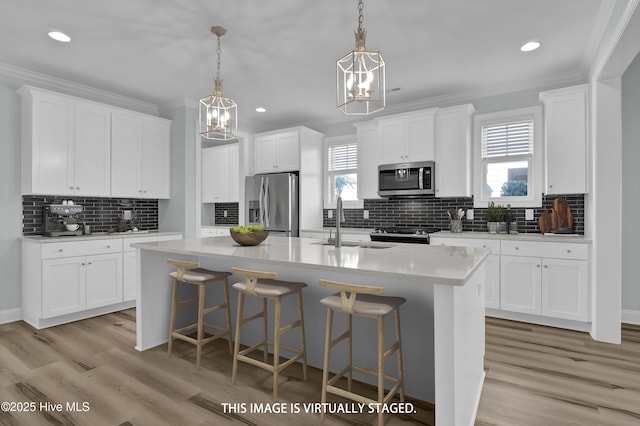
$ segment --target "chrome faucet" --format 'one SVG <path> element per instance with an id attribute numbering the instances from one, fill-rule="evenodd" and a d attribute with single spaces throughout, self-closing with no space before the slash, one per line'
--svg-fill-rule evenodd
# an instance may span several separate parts
<path id="1" fill-rule="evenodd" d="M 342 198 L 338 197 L 336 201 L 336 232 L 334 246 L 337 247 L 341 247 L 341 241 L 340 224 L 345 221 Z"/>

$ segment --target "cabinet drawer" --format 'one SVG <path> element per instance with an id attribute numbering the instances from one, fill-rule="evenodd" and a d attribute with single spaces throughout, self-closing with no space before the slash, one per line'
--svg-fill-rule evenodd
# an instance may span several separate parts
<path id="1" fill-rule="evenodd" d="M 503 255 L 538 257 L 565 259 L 588 260 L 588 251 L 589 247 L 587 244 L 565 243 L 560 243 L 556 242 L 552 243 L 523 241 L 502 241 L 501 248 Z"/>
<path id="2" fill-rule="evenodd" d="M 77 256 L 82 256 L 98 254 L 117 253 L 122 251 L 122 239 L 106 239 L 102 240 L 82 241 L 51 243 L 42 245 L 42 259 L 50 259 Z"/>
<path id="3" fill-rule="evenodd" d="M 500 240 L 487 240 L 477 239 L 455 238 L 449 238 L 435 237 L 430 240 L 432 245 L 460 246 L 465 247 L 475 247 L 484 248 L 490 250 L 491 254 L 500 254 Z"/>

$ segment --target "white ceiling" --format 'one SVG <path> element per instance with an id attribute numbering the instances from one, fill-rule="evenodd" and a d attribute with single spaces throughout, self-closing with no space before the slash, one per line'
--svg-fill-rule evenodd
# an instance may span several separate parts
<path id="1" fill-rule="evenodd" d="M 212 92 L 216 68 L 216 37 L 209 32 L 212 25 L 223 25 L 229 32 L 222 39 L 222 73 L 225 95 L 233 98 L 239 105 L 240 130 L 268 130 L 303 124 L 319 130 L 349 119 L 335 107 L 335 61 L 353 48 L 357 16 L 357 0 L 115 0 L 0 0 L 0 62 L 159 105 L 194 101 Z M 367 49 L 381 51 L 387 64 L 387 90 L 401 88 L 387 95 L 387 113 L 429 99 L 453 95 L 487 93 L 539 87 L 584 79 L 586 70 L 616 0 L 365 0 L 364 26 L 367 31 Z M 46 36 L 50 29 L 64 30 L 73 40 L 69 43 L 57 43 Z M 518 47 L 532 39 L 540 40 L 542 48 L 525 55 Z M 269 110 L 261 115 L 253 110 L 260 105 Z"/>

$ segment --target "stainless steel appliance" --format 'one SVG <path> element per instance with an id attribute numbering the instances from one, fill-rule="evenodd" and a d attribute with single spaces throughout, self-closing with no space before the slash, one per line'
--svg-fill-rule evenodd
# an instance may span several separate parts
<path id="1" fill-rule="evenodd" d="M 388 228 L 383 228 L 375 229 L 370 235 L 371 241 L 406 243 L 412 243 L 429 244 L 430 242 L 429 234 L 440 230 L 433 228 L 412 228 L 390 227 Z"/>
<path id="2" fill-rule="evenodd" d="M 75 204 L 71 205 L 63 204 L 50 204 L 43 207 L 43 236 L 51 237 L 68 236 L 77 236 L 83 234 L 83 227 L 78 222 L 78 216 L 82 214 L 84 210 L 83 206 Z M 76 230 L 67 230 L 66 224 L 72 225 L 75 224 L 79 225 Z"/>
<path id="3" fill-rule="evenodd" d="M 299 236 L 299 213 L 298 176 L 294 173 L 279 173 L 250 176 L 246 178 L 245 187 L 245 193 L 246 223 L 251 224 L 262 224 L 272 235 L 291 236 L 295 237 Z"/>
<path id="4" fill-rule="evenodd" d="M 421 162 L 415 162 L 378 165 L 378 193 L 381 197 L 404 196 L 413 196 L 435 194 L 435 184 L 434 180 L 435 172 L 435 163 L 432 161 L 425 161 Z"/>

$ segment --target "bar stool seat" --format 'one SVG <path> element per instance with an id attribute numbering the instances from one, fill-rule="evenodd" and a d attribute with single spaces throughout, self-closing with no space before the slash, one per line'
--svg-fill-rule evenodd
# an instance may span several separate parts
<path id="1" fill-rule="evenodd" d="M 245 281 L 234 283 L 232 287 L 239 291 L 232 373 L 232 384 L 236 383 L 238 365 L 240 361 L 248 363 L 273 373 L 273 399 L 277 402 L 278 392 L 278 378 L 280 372 L 298 360 L 302 358 L 303 370 L 303 379 L 307 380 L 307 365 L 302 297 L 302 289 L 308 285 L 306 283 L 277 280 L 277 273 L 256 271 L 238 268 L 232 268 L 232 274 L 245 277 Z M 245 349 L 240 350 L 240 339 L 242 326 L 260 317 L 263 321 L 263 340 Z M 287 325 L 281 327 L 282 299 L 290 295 L 297 296 L 298 312 L 298 319 Z M 246 295 L 255 296 L 262 298 L 262 311 L 248 317 L 243 316 L 244 303 Z M 300 334 L 300 349 L 281 344 L 281 335 L 295 328 L 299 328 Z M 274 318 L 274 330 L 273 341 L 268 341 L 267 330 L 267 299 L 274 300 L 275 307 Z M 263 347 L 263 361 L 253 358 L 247 354 Z M 280 352 L 283 349 L 295 355 L 283 362 L 280 361 Z M 268 363 L 268 350 L 269 346 L 273 347 L 273 363 Z"/>
<path id="2" fill-rule="evenodd" d="M 399 308 L 407 300 L 399 297 L 382 296 L 384 288 L 380 287 L 349 284 L 325 280 L 320 280 L 321 286 L 340 291 L 324 298 L 320 302 L 327 307 L 327 316 L 321 400 L 322 404 L 327 402 L 327 392 L 337 395 L 362 403 L 384 404 L 388 402 L 399 392 L 400 401 L 404 403 L 404 383 L 403 374 Z M 375 319 L 377 323 L 377 370 L 373 370 L 353 364 L 352 353 L 352 341 L 353 337 L 352 322 L 352 315 Z M 352 392 L 352 376 L 354 371 L 377 377 L 377 398 L 374 399 Z M 347 340 L 347 366 L 329 379 L 329 365 L 331 349 L 343 340 Z M 388 314 L 393 314 L 395 319 L 395 341 L 389 348 L 385 349 L 384 327 L 384 319 Z M 337 337 L 332 338 L 333 318 L 335 312 L 346 314 L 346 331 Z M 385 373 L 385 361 L 396 353 L 398 373 L 396 378 Z M 347 381 L 347 389 L 337 386 L 337 382 L 346 375 Z M 378 413 L 378 426 L 384 426 L 384 413 L 381 409 Z M 393 383 L 391 388 L 385 395 L 385 381 Z M 323 411 L 320 419 L 324 419 Z"/>
<path id="3" fill-rule="evenodd" d="M 169 274 L 173 279 L 173 287 L 168 347 L 168 355 L 172 355 L 173 339 L 180 339 L 196 346 L 196 369 L 200 368 L 202 350 L 203 346 L 210 342 L 226 336 L 228 340 L 229 350 L 232 354 L 232 333 L 230 315 L 230 308 L 228 284 L 228 277 L 232 273 L 219 271 L 213 271 L 201 268 L 199 263 L 169 259 L 168 263 L 174 265 L 177 269 Z M 197 322 L 175 330 L 175 324 L 177 308 L 198 302 Z M 218 282 L 222 284 L 224 291 L 224 301 L 214 306 L 205 307 L 205 287 L 209 284 Z M 198 288 L 198 297 L 185 300 L 178 300 L 180 283 L 194 285 Z M 226 327 L 205 322 L 205 315 L 220 310 L 226 310 Z M 205 327 L 220 332 L 205 337 Z M 196 337 L 191 337 L 185 333 L 189 331 L 196 328 Z"/>

